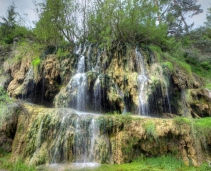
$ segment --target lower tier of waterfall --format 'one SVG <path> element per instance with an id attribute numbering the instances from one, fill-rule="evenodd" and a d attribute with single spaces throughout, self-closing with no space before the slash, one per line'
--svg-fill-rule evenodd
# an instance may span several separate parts
<path id="1" fill-rule="evenodd" d="M 209 144 L 204 136 L 199 136 L 196 140 L 195 135 L 201 131 L 195 128 L 195 123 L 190 123 L 184 120 L 174 119 L 167 119 L 155 118 L 127 115 L 102 115 L 94 113 L 84 112 L 79 112 L 73 109 L 61 108 L 42 108 L 38 106 L 30 104 L 23 104 L 24 109 L 20 114 L 18 121 L 16 134 L 13 142 L 15 145 L 12 150 L 12 159 L 14 160 L 21 156 L 25 162 L 31 165 L 36 165 L 49 164 L 49 167 L 60 167 L 59 163 L 71 163 L 70 167 L 74 167 L 74 165 L 78 165 L 86 167 L 96 167 L 100 164 L 106 163 L 111 164 L 119 164 L 129 162 L 141 156 L 158 156 L 161 154 L 165 155 L 169 154 L 179 156 L 185 161 L 192 161 L 193 165 L 196 166 L 209 157 L 210 152 Z"/>

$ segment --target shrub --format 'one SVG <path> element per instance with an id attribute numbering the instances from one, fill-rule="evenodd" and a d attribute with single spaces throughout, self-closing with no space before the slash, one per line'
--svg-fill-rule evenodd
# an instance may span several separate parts
<path id="1" fill-rule="evenodd" d="M 40 64 L 41 60 L 38 56 L 37 58 L 35 58 L 32 62 L 33 67 L 34 66 L 38 66 Z"/>

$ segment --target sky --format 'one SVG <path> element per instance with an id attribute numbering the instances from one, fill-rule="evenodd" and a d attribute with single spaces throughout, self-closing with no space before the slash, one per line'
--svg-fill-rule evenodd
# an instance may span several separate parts
<path id="1" fill-rule="evenodd" d="M 38 18 L 35 12 L 35 9 L 33 1 L 35 1 L 38 3 L 43 1 L 41 0 L 0 0 L 0 16 L 5 16 L 7 10 L 9 5 L 11 5 L 13 1 L 14 2 L 16 7 L 16 11 L 25 18 L 27 19 L 27 26 L 30 27 L 30 26 L 33 27 L 33 21 L 37 21 Z M 209 4 L 209 0 L 198 0 L 198 3 L 196 4 L 201 4 L 202 8 L 204 11 L 203 13 L 195 16 L 187 21 L 189 24 L 194 22 L 194 28 L 203 25 L 206 19 L 206 14 L 207 8 L 211 6 L 211 1 Z M 28 16 L 26 18 L 24 14 L 28 14 Z M 0 21 L 1 23 L 1 18 Z"/>
<path id="2" fill-rule="evenodd" d="M 8 6 L 12 5 L 13 1 L 14 2 L 16 7 L 16 10 L 22 17 L 23 15 L 25 19 L 26 17 L 27 22 L 26 22 L 28 27 L 33 26 L 33 21 L 37 21 L 38 19 L 37 15 L 36 14 L 34 4 L 33 2 L 36 1 L 38 3 L 43 1 L 41 0 L 0 0 L 0 16 L 6 16 L 6 12 L 8 8 Z M 28 15 L 27 17 L 23 14 L 27 14 Z M 0 21 L 1 23 L 1 18 Z"/>

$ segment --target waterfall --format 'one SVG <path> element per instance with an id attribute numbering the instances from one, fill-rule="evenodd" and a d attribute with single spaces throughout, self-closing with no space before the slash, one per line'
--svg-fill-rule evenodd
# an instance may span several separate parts
<path id="1" fill-rule="evenodd" d="M 97 136 L 101 135 L 100 134 L 99 127 L 97 127 L 95 118 L 94 117 L 90 117 L 86 115 L 82 115 L 77 117 L 75 124 L 75 130 L 74 147 L 73 145 L 75 156 L 75 162 L 80 163 L 95 162 L 95 145 Z"/>
<path id="2" fill-rule="evenodd" d="M 101 87 L 100 76 L 102 75 L 99 75 L 95 82 L 94 87 L 94 108 L 95 112 L 100 112 L 100 114 L 102 110 L 101 109 Z"/>
<path id="3" fill-rule="evenodd" d="M 92 48 L 90 43 L 87 54 L 87 70 L 90 71 L 92 67 L 91 62 L 91 58 L 90 60 L 91 56 L 91 50 Z"/>
<path id="4" fill-rule="evenodd" d="M 38 131 L 36 142 L 36 149 L 38 150 L 40 148 L 41 144 L 41 136 L 43 123 L 43 119 L 42 119 L 39 130 Z"/>
<path id="5" fill-rule="evenodd" d="M 182 107 L 181 105 L 183 114 L 186 118 L 188 115 L 188 109 L 186 103 L 187 103 L 186 100 L 186 91 L 187 90 L 183 89 L 181 91 L 181 99 Z"/>
<path id="6" fill-rule="evenodd" d="M 77 65 L 77 69 L 75 75 L 74 74 L 68 84 L 67 88 L 71 95 L 74 96 L 75 106 L 74 106 L 77 110 L 84 111 L 85 111 L 86 107 L 86 95 L 87 83 L 87 79 L 85 71 L 85 58 L 84 54 L 86 51 L 86 47 L 84 47 L 83 51 L 81 54 L 82 49 L 80 44 L 78 51 L 77 49 L 76 54 L 77 54 L 81 53 L 79 57 L 78 63 Z"/>
<path id="7" fill-rule="evenodd" d="M 78 50 L 76 50 L 76 52 L 74 53 L 79 54 L 81 53 L 81 45 L 80 43 Z"/>
<path id="8" fill-rule="evenodd" d="M 43 103 L 44 95 L 45 91 L 45 69 L 43 69 L 44 71 L 42 71 L 42 89 L 41 94 L 42 92 L 41 97 L 41 103 Z"/>
<path id="9" fill-rule="evenodd" d="M 138 77 L 138 103 L 139 101 L 138 111 L 139 115 L 148 115 L 148 104 L 146 92 L 147 87 L 147 83 L 148 79 L 146 73 L 144 63 L 144 59 L 140 52 L 136 49 L 136 61 L 138 69 L 139 74 Z"/>
<path id="10" fill-rule="evenodd" d="M 85 71 L 85 56 L 81 55 L 79 60 L 77 69 L 77 73 L 84 73 Z"/>
<path id="11" fill-rule="evenodd" d="M 36 150 L 33 155 L 29 163 L 29 165 L 32 165 L 32 161 L 33 162 L 35 157 L 39 151 L 39 150 L 41 146 L 41 137 L 43 124 L 43 120 L 42 118 L 41 123 L 37 134 L 36 141 L 36 145 L 35 143 L 36 149 Z"/>
<path id="12" fill-rule="evenodd" d="M 98 55 L 97 56 L 95 68 L 92 70 L 97 71 L 101 70 L 100 69 L 99 63 L 100 65 L 101 52 L 102 51 L 98 50 Z"/>
<path id="13" fill-rule="evenodd" d="M 95 162 L 95 144 L 96 138 L 100 133 L 99 134 L 99 129 L 98 129 L 96 124 L 96 120 L 93 118 L 90 125 L 89 130 L 90 135 L 91 133 L 90 139 L 91 141 L 89 153 L 89 159 L 92 161 L 90 162 Z"/>
<path id="14" fill-rule="evenodd" d="M 161 74 L 161 78 L 163 82 L 165 87 L 164 86 L 165 90 L 165 95 L 167 100 L 168 106 L 168 112 L 171 113 L 172 113 L 171 108 L 170 100 L 168 90 L 168 85 L 166 80 L 164 74 L 162 67 L 159 68 L 162 70 Z"/>
<path id="15" fill-rule="evenodd" d="M 62 135 L 62 131 L 66 128 L 65 127 L 64 125 L 66 120 L 65 120 L 68 115 L 68 112 L 67 114 L 63 108 L 62 116 L 62 120 L 61 121 L 59 130 L 57 134 L 58 134 L 56 140 L 55 139 L 54 152 L 52 158 L 53 163 L 56 163 L 58 158 L 55 157 L 59 156 L 59 153 L 61 152 L 59 152 L 61 144 L 60 143 Z"/>
<path id="16" fill-rule="evenodd" d="M 34 81 L 34 75 L 33 66 L 31 66 L 26 74 L 26 76 L 23 82 L 22 87 L 22 100 L 24 100 L 24 94 L 26 98 L 27 96 L 27 95 L 29 92 L 30 89 L 32 93 L 34 89 L 34 84 L 33 79 Z"/>

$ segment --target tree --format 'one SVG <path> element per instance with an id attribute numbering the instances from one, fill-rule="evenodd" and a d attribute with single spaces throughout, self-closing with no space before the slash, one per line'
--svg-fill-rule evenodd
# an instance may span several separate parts
<path id="1" fill-rule="evenodd" d="M 211 8 L 210 6 L 207 10 L 206 19 L 207 21 L 205 23 L 206 27 L 211 28 Z"/>
<path id="2" fill-rule="evenodd" d="M 165 19 L 168 24 L 168 33 L 169 33 L 176 36 L 177 37 L 181 37 L 179 36 L 185 33 L 188 33 L 194 24 L 195 23 L 188 25 L 186 21 L 186 17 L 193 17 L 193 16 L 203 12 L 202 8 L 201 10 L 201 5 L 197 5 L 197 0 L 174 0 L 169 2 L 168 7 L 167 13 L 163 16 L 165 16 Z"/>
<path id="3" fill-rule="evenodd" d="M 36 6 L 37 12 L 39 16 L 39 21 L 36 23 L 36 27 L 34 31 L 38 39 L 45 43 L 53 45 L 56 45 L 63 40 L 68 40 L 66 41 L 72 42 L 79 37 L 78 34 L 78 29 L 77 31 L 78 25 L 77 18 L 79 15 L 77 11 L 78 11 L 79 6 L 77 1 L 73 0 L 45 0 L 45 2 L 44 3 L 36 4 Z"/>
<path id="4" fill-rule="evenodd" d="M 61 7 L 60 0 L 46 0 L 45 3 L 43 3 L 37 4 L 37 11 L 40 19 L 39 20 L 36 24 L 36 26 L 34 30 L 34 32 L 38 39 L 44 43 L 51 45 L 56 45 L 61 39 L 61 34 L 59 33 L 59 29 L 58 24 L 60 12 L 61 11 L 60 8 Z"/>
<path id="5" fill-rule="evenodd" d="M 148 43 L 160 44 L 162 40 L 166 35 L 166 29 L 165 24 L 162 23 L 156 26 L 157 14 L 157 10 L 156 5 L 153 0 L 149 1 L 150 0 L 106 0 L 102 1 L 98 0 L 94 3 L 96 4 L 96 8 L 90 15 L 88 24 L 89 26 L 89 35 L 90 40 L 96 42 L 100 42 L 104 45 L 109 46 L 114 42 L 117 44 L 123 44 L 127 43 L 131 44 Z"/>
<path id="6" fill-rule="evenodd" d="M 8 43 L 11 43 L 13 41 L 13 37 L 15 30 L 16 25 L 16 21 L 17 13 L 15 11 L 15 5 L 13 2 L 13 4 L 9 6 L 6 14 L 6 17 L 2 16 L 1 17 L 1 18 L 3 21 L 1 25 L 0 30 L 1 38 L 6 39 L 4 40 Z"/>

